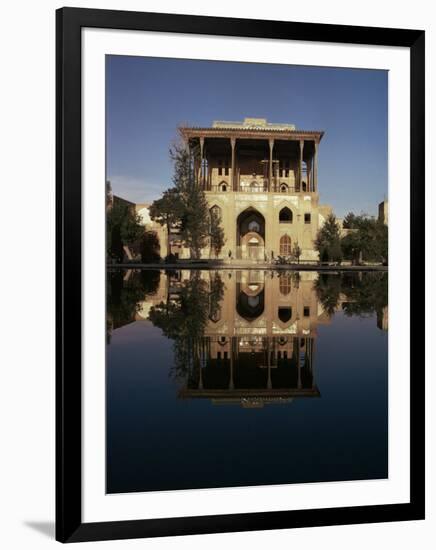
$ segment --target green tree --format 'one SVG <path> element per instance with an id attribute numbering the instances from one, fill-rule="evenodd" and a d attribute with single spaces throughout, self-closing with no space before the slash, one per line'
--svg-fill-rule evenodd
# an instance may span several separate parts
<path id="1" fill-rule="evenodd" d="M 347 235 L 343 237 L 341 244 L 346 258 L 351 260 L 355 263 L 359 263 L 363 260 L 372 261 L 378 261 L 383 263 L 387 263 L 388 255 L 388 228 L 380 221 L 373 219 L 366 215 L 361 215 L 357 216 L 351 213 L 346 216 L 349 219 L 350 231 Z"/>
<path id="2" fill-rule="evenodd" d="M 221 220 L 219 214 L 211 208 L 210 215 L 210 234 L 209 232 L 210 240 L 210 248 L 213 252 L 216 258 L 219 255 L 225 243 L 224 231 L 221 225 Z"/>
<path id="3" fill-rule="evenodd" d="M 208 204 L 203 190 L 196 180 L 195 176 L 194 165 L 199 155 L 198 148 L 189 149 L 186 144 L 182 143 L 173 146 L 170 150 L 170 157 L 174 165 L 173 187 L 166 191 L 163 197 L 153 203 L 150 209 L 150 217 L 168 228 L 168 250 L 169 248 L 169 238 L 172 227 L 177 226 L 181 239 L 186 247 L 190 249 L 191 258 L 200 258 L 201 250 L 206 246 L 210 231 L 210 221 Z"/>
<path id="4" fill-rule="evenodd" d="M 375 224 L 375 239 L 376 243 L 375 250 L 375 255 L 376 259 L 387 265 L 388 261 L 388 226 L 384 224 L 381 220 L 377 220 Z"/>
<path id="5" fill-rule="evenodd" d="M 144 263 L 154 262 L 160 259 L 159 249 L 160 251 L 160 245 L 158 237 L 155 231 L 145 231 L 142 237 L 140 244 L 140 249 L 141 261 Z"/>
<path id="6" fill-rule="evenodd" d="M 354 229 L 355 227 L 356 220 L 356 216 L 354 213 L 350 212 L 344 217 L 343 224 L 343 228 L 346 229 Z"/>
<path id="7" fill-rule="evenodd" d="M 144 229 L 141 223 L 141 218 L 136 212 L 133 205 L 112 195 L 111 185 L 107 181 L 106 186 L 106 242 L 107 258 L 113 258 L 119 262 L 123 262 L 124 252 L 124 246 L 131 246 L 137 243 L 142 236 Z"/>
<path id="8" fill-rule="evenodd" d="M 200 257 L 201 249 L 206 246 L 209 233 L 210 222 L 208 205 L 205 194 L 203 190 L 196 180 L 194 168 L 195 161 L 198 161 L 199 153 L 197 146 L 190 150 L 184 143 L 173 147 L 170 151 L 170 156 L 174 164 L 174 171 L 173 182 L 180 199 L 182 207 L 182 211 L 180 233 L 181 238 L 189 249 L 191 258 L 196 259 Z"/>
<path id="9" fill-rule="evenodd" d="M 321 261 L 335 261 L 339 262 L 342 260 L 342 256 L 340 232 L 336 217 L 331 213 L 318 233 L 314 243 L 316 249 L 319 253 Z"/>
<path id="10" fill-rule="evenodd" d="M 298 244 L 296 241 L 293 247 L 292 254 L 297 260 L 298 265 L 300 262 L 300 258 L 302 254 L 302 250 L 301 248 Z"/>
<path id="11" fill-rule="evenodd" d="M 183 213 L 183 207 L 178 190 L 174 188 L 170 188 L 164 192 L 161 198 L 154 201 L 151 205 L 149 210 L 150 218 L 166 228 L 167 232 L 167 254 L 170 254 L 170 235 L 173 227 L 180 225 Z"/>

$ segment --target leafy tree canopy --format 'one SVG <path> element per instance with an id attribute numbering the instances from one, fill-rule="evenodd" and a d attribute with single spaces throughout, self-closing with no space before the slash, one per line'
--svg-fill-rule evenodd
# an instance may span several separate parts
<path id="1" fill-rule="evenodd" d="M 216 258 L 219 255 L 225 243 L 224 231 L 221 225 L 221 220 L 219 215 L 211 208 L 210 215 L 210 247 Z"/>
<path id="2" fill-rule="evenodd" d="M 322 261 L 328 260 L 341 262 L 342 258 L 341 240 L 340 231 L 336 218 L 333 214 L 330 214 L 322 227 L 319 231 L 314 243 L 316 249 L 319 253 Z"/>
<path id="3" fill-rule="evenodd" d="M 135 211 L 134 206 L 125 201 L 113 196 L 111 188 L 110 182 L 106 182 L 106 241 L 107 257 L 116 259 L 119 263 L 123 261 L 124 253 L 123 246 L 131 246 L 139 242 L 144 232 L 144 228 L 141 224 L 141 218 Z"/>
<path id="4" fill-rule="evenodd" d="M 342 248 L 346 258 L 357 262 L 361 260 L 376 261 L 386 263 L 388 258 L 388 227 L 382 222 L 366 215 L 355 215 L 350 213 L 346 216 L 348 228 L 352 230 L 342 239 Z"/>
<path id="5" fill-rule="evenodd" d="M 196 180 L 194 167 L 199 160 L 199 149 L 194 147 L 190 150 L 186 144 L 181 143 L 173 146 L 170 150 L 170 157 L 174 165 L 173 186 L 165 192 L 162 198 L 157 200 L 151 205 L 150 212 L 151 218 L 161 224 L 167 226 L 168 236 L 175 225 L 178 229 L 180 238 L 190 250 L 191 258 L 199 258 L 202 250 L 207 244 L 210 237 L 211 248 L 217 256 L 224 245 L 224 234 L 220 225 L 219 217 L 210 215 L 207 201 L 204 191 Z"/>

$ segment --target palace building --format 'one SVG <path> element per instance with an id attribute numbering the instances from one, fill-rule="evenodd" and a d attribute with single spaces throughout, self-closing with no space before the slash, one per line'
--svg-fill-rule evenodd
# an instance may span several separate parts
<path id="1" fill-rule="evenodd" d="M 181 127 L 181 135 L 191 148 L 195 148 L 200 152 L 195 168 L 197 181 L 205 191 L 210 209 L 220 217 L 225 234 L 225 244 L 220 254 L 223 259 L 231 258 L 239 260 L 268 261 L 279 256 L 291 256 L 296 245 L 301 248 L 301 261 L 318 260 L 318 253 L 313 246 L 318 231 L 331 211 L 331 207 L 319 205 L 318 178 L 318 151 L 324 131 L 298 130 L 291 124 L 273 124 L 262 118 L 245 118 L 243 122 L 231 122 L 215 121 L 211 127 Z M 189 252 L 173 239 L 172 251 L 182 258 L 189 258 Z M 201 254 L 205 258 L 213 257 L 208 249 Z"/>

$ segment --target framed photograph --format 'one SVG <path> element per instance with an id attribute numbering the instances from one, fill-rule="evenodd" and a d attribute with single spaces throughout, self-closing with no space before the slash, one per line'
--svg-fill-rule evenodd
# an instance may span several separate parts
<path id="1" fill-rule="evenodd" d="M 57 540 L 68 542 L 424 519 L 424 513 L 424 128 L 424 31 L 412 30 L 65 8 L 57 10 Z"/>

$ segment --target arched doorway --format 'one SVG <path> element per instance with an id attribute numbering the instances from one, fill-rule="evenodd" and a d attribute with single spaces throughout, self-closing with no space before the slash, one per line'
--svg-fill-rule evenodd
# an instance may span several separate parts
<path id="1" fill-rule="evenodd" d="M 242 259 L 259 260 L 264 260 L 264 241 L 262 237 L 256 232 L 249 232 L 241 238 L 241 250 L 243 254 Z"/>
<path id="2" fill-rule="evenodd" d="M 243 259 L 258 260 L 263 261 L 265 258 L 265 219 L 258 211 L 250 207 L 242 212 L 237 219 L 237 259 Z"/>

